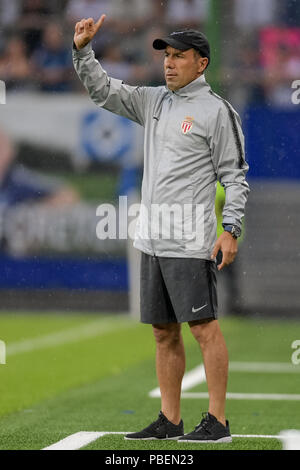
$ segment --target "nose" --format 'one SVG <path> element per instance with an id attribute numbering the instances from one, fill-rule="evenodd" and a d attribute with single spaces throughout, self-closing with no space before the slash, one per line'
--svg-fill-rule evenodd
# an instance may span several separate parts
<path id="1" fill-rule="evenodd" d="M 172 59 L 171 60 L 170 56 L 166 57 L 165 58 L 165 67 L 166 69 L 170 69 L 174 68 L 174 63 Z"/>

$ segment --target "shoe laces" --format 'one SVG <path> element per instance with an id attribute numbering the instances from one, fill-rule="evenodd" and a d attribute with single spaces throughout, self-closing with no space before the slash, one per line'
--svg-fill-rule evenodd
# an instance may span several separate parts
<path id="1" fill-rule="evenodd" d="M 206 432 L 210 432 L 208 428 L 209 428 L 211 423 L 210 422 L 210 417 L 208 413 L 207 412 L 203 412 L 202 415 L 202 419 L 200 423 L 195 427 L 195 431 L 198 432 L 202 430 L 203 430 Z"/>
<path id="2" fill-rule="evenodd" d="M 161 413 L 160 412 L 157 422 L 158 424 L 162 424 L 166 422 L 167 420 L 167 418 Z"/>
<path id="3" fill-rule="evenodd" d="M 160 412 L 157 420 L 153 422 L 150 426 L 152 427 L 150 428 L 158 429 L 161 425 L 166 423 L 167 419 L 164 415 Z"/>

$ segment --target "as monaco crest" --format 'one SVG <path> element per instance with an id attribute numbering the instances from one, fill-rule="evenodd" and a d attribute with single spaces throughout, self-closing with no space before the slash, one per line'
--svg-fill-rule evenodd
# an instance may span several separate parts
<path id="1" fill-rule="evenodd" d="M 181 129 L 183 134 L 186 134 L 190 132 L 193 126 L 193 118 L 191 117 L 186 117 L 182 123 L 181 125 Z"/>

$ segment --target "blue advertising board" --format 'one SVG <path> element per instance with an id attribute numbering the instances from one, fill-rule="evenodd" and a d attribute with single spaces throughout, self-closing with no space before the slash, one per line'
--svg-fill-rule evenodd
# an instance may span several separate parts
<path id="1" fill-rule="evenodd" d="M 300 179 L 300 106 L 295 105 L 285 109 L 277 108 L 272 108 L 267 106 L 251 107 L 246 110 L 243 116 L 243 129 L 245 134 L 246 148 L 246 158 L 250 168 L 248 174 L 249 178 L 282 179 Z"/>

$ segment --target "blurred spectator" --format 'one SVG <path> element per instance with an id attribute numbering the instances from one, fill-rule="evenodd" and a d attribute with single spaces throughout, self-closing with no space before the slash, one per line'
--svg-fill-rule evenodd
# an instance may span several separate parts
<path id="1" fill-rule="evenodd" d="M 20 13 L 21 3 L 19 0 L 0 0 L 0 26 L 5 28 L 6 27 L 15 26 L 19 18 Z"/>
<path id="2" fill-rule="evenodd" d="M 111 0 L 112 12 L 111 10 L 112 17 L 118 25 L 118 28 L 127 28 L 128 33 L 134 33 L 145 26 L 146 24 L 150 22 L 153 17 L 154 13 L 154 8 L 156 0 L 152 1 L 146 0 Z"/>
<path id="3" fill-rule="evenodd" d="M 12 25 L 15 31 L 15 26 L 18 22 L 20 9 L 20 4 L 19 0 L 0 0 L 0 53 L 4 49 L 7 32 Z"/>
<path id="4" fill-rule="evenodd" d="M 222 80 L 223 84 L 227 89 L 227 95 L 229 100 L 238 111 L 242 112 L 243 108 L 251 104 L 261 104 L 265 103 L 264 78 L 264 70 L 261 64 L 259 48 L 256 41 L 252 43 L 249 38 L 248 41 L 241 44 L 235 57 L 234 58 L 234 63 L 229 65 L 231 67 L 223 67 L 222 72 Z"/>
<path id="5" fill-rule="evenodd" d="M 166 22 L 172 25 L 173 29 L 183 27 L 199 28 L 199 24 L 203 24 L 207 18 L 209 4 L 209 0 L 168 0 L 166 8 Z"/>
<path id="6" fill-rule="evenodd" d="M 145 0 L 71 0 L 66 10 L 66 16 L 68 21 L 73 24 L 82 19 L 91 17 L 96 20 L 104 13 L 107 15 L 106 20 L 106 24 L 112 22 L 119 23 L 118 27 L 125 28 L 129 25 L 135 28 L 139 28 L 139 21 L 143 24 L 151 18 L 153 9 L 153 1 Z"/>
<path id="7" fill-rule="evenodd" d="M 93 48 L 109 74 L 132 84 L 138 83 L 156 86 L 164 83 L 162 72 L 162 54 L 152 49 L 153 38 L 164 35 L 171 30 L 186 27 L 200 27 L 207 19 L 211 0 L 0 0 L 0 79 L 5 80 L 8 90 L 23 90 L 34 89 L 36 83 L 42 91 L 69 91 L 77 87 L 73 82 L 73 69 L 71 61 L 70 49 L 75 23 L 81 19 L 91 17 L 97 20 L 103 12 L 107 15 L 103 31 L 93 40 Z M 223 64 L 234 62 L 222 68 L 223 88 L 227 86 L 228 95 L 238 109 L 250 103 L 264 103 L 266 95 L 270 103 L 284 103 L 288 99 L 290 82 L 299 76 L 299 52 L 281 49 L 278 54 L 284 63 L 284 71 L 279 65 L 279 57 L 271 67 L 265 67 L 264 58 L 258 46 L 263 25 L 285 25 L 298 26 L 300 22 L 299 0 L 229 0 L 234 12 L 231 20 L 239 29 L 236 44 L 245 39 L 238 52 L 234 52 L 227 60 L 230 49 L 224 43 Z M 63 30 L 56 24 L 64 20 L 68 27 Z M 226 10 L 226 2 L 220 2 L 223 14 Z M 235 80 L 235 88 L 229 85 Z M 12 33 L 19 36 L 9 37 Z M 223 25 L 228 28 L 229 22 Z M 267 45 L 265 49 L 273 49 Z"/>
<path id="8" fill-rule="evenodd" d="M 275 0 L 235 0 L 235 8 L 234 12 L 235 16 L 235 22 L 237 26 L 241 29 L 248 28 L 248 29 L 260 27 L 264 25 L 270 24 L 275 21 L 276 8 L 276 4 Z"/>
<path id="9" fill-rule="evenodd" d="M 65 18 L 71 30 L 74 31 L 75 24 L 82 19 L 92 17 L 96 22 L 102 14 L 106 14 L 105 27 L 101 33 L 94 38 L 93 43 L 93 48 L 96 54 L 102 56 L 106 48 L 117 39 L 120 41 L 120 35 L 114 31 L 113 12 L 113 0 L 70 0 L 65 12 Z M 121 20 L 127 24 L 126 17 Z"/>
<path id="10" fill-rule="evenodd" d="M 100 35 L 96 36 L 93 41 L 93 47 L 97 55 L 103 55 L 106 49 L 111 43 L 120 42 L 120 35 L 122 35 L 121 47 L 123 56 L 133 63 L 139 62 L 140 58 L 139 49 L 146 28 L 153 23 L 162 22 L 163 18 L 160 14 L 162 10 L 162 0 L 71 0 L 66 11 L 66 18 L 72 29 L 73 29 L 76 22 L 83 18 L 93 17 L 96 21 L 102 13 L 106 13 L 105 27 Z"/>
<path id="11" fill-rule="evenodd" d="M 154 0 L 150 3 L 152 3 L 153 13 L 154 18 L 155 16 L 156 22 L 156 26 L 165 24 L 165 23 L 166 1 L 158 0 Z"/>
<path id="12" fill-rule="evenodd" d="M 44 33 L 42 46 L 34 53 L 32 59 L 36 72 L 36 77 L 39 83 L 40 89 L 47 92 L 66 92 L 71 90 L 72 76 L 72 70 L 73 72 L 70 46 L 66 47 L 64 43 L 64 38 L 62 28 L 56 23 L 49 23 L 45 29 Z"/>
<path id="13" fill-rule="evenodd" d="M 133 68 L 122 56 L 120 45 L 119 43 L 112 43 L 107 46 L 104 51 L 104 54 L 101 58 L 101 64 L 104 69 L 108 74 L 110 76 L 122 80 L 127 83 L 132 83 L 133 75 Z"/>
<path id="14" fill-rule="evenodd" d="M 23 0 L 23 7 L 21 11 L 21 15 L 20 20 L 18 25 L 20 30 L 23 34 L 28 50 L 30 54 L 37 48 L 40 46 L 43 33 L 45 26 L 49 20 L 49 15 L 51 12 L 51 10 L 44 0 Z"/>
<path id="15" fill-rule="evenodd" d="M 16 162 L 17 151 L 14 145 L 10 138 L 0 128 L 0 203 L 1 209 L 14 206 L 21 203 L 28 202 L 37 202 L 53 206 L 54 205 L 60 207 L 61 205 L 72 204 L 78 200 L 78 195 L 73 189 L 57 181 L 40 174 L 34 171 L 24 168 L 24 166 Z"/>
<path id="16" fill-rule="evenodd" d="M 7 90 L 20 91 L 32 88 L 32 70 L 26 54 L 26 50 L 24 42 L 20 37 L 13 37 L 8 42 L 3 55 L 0 59 L 0 79 L 5 81 Z"/>
<path id="17" fill-rule="evenodd" d="M 143 58 L 143 62 L 142 73 L 137 74 L 137 69 L 135 74 L 138 75 L 139 83 L 143 83 L 149 86 L 155 86 L 164 85 L 165 83 L 163 68 L 163 58 L 164 56 L 162 51 L 158 51 L 153 48 L 153 41 L 157 38 L 166 36 L 167 34 L 165 28 L 155 27 L 150 29 L 147 33 L 142 45 Z"/>
<path id="18" fill-rule="evenodd" d="M 102 14 L 106 14 L 108 21 L 112 15 L 112 6 L 113 0 L 70 0 L 68 5 L 66 9 L 66 18 L 72 25 L 84 18 L 93 18 L 96 22 Z"/>

